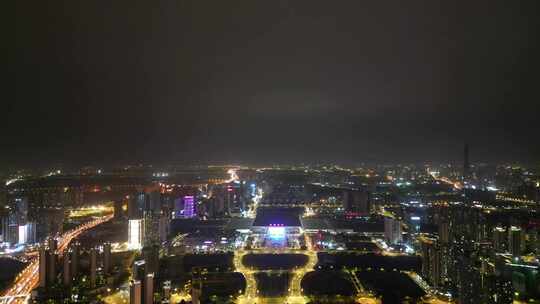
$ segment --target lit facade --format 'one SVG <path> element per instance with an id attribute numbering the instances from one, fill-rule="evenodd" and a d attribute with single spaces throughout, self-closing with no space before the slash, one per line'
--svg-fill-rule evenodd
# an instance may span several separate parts
<path id="1" fill-rule="evenodd" d="M 128 234 L 128 248 L 133 249 L 138 249 L 142 248 L 143 228 L 143 224 L 141 219 L 130 219 L 129 221 Z"/>
<path id="2" fill-rule="evenodd" d="M 187 218 L 191 218 L 195 216 L 195 207 L 194 196 L 184 196 L 184 217 Z"/>
<path id="3" fill-rule="evenodd" d="M 391 244 L 397 244 L 402 242 L 402 236 L 401 221 L 390 217 L 386 217 L 384 221 L 384 229 L 385 239 Z"/>

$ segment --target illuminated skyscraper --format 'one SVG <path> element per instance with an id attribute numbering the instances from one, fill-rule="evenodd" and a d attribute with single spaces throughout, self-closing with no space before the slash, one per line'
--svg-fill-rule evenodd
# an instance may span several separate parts
<path id="1" fill-rule="evenodd" d="M 19 225 L 18 228 L 18 243 L 21 244 L 26 244 L 27 242 L 27 225 Z"/>
<path id="2" fill-rule="evenodd" d="M 195 207 L 194 196 L 184 196 L 184 217 L 189 218 L 190 218 L 194 217 L 195 213 Z"/>
<path id="3" fill-rule="evenodd" d="M 133 249 L 138 249 L 142 248 L 143 230 L 143 220 L 141 219 L 130 219 L 129 221 L 128 234 L 128 248 Z"/>

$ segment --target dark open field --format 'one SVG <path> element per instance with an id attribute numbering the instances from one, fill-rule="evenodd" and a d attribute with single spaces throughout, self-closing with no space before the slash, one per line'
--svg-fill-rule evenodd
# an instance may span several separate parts
<path id="1" fill-rule="evenodd" d="M 337 271 L 313 271 L 306 274 L 303 278 L 301 284 L 305 294 L 310 295 L 336 295 L 351 296 L 355 294 L 354 287 L 347 275 L 345 273 Z"/>
<path id="2" fill-rule="evenodd" d="M 395 271 L 363 271 L 357 272 L 357 276 L 360 281 L 365 287 L 374 291 L 379 295 L 381 295 L 384 303 L 400 303 L 407 296 L 416 299 L 425 295 L 424 291 L 416 285 L 416 283 L 405 274 Z"/>
<path id="3" fill-rule="evenodd" d="M 276 297 L 285 295 L 288 291 L 289 283 L 291 278 L 291 274 L 287 272 L 281 272 L 273 274 L 269 273 L 256 273 L 255 278 L 257 282 L 257 288 L 259 291 L 259 295 L 265 297 Z"/>
<path id="4" fill-rule="evenodd" d="M 243 264 L 249 267 L 253 267 L 257 269 L 264 270 L 273 270 L 282 269 L 286 270 L 305 265 L 308 260 L 308 256 L 301 254 L 248 254 L 243 257 Z"/>
<path id="5" fill-rule="evenodd" d="M 384 256 L 372 254 L 339 253 L 327 253 L 321 252 L 317 254 L 319 259 L 317 266 L 322 266 L 323 268 L 326 266 L 331 265 L 335 268 L 347 267 L 348 268 L 359 268 L 363 270 L 369 268 L 378 269 L 383 268 L 389 270 L 395 269 L 400 270 L 404 270 L 419 271 L 421 266 L 421 258 L 414 256 Z"/>

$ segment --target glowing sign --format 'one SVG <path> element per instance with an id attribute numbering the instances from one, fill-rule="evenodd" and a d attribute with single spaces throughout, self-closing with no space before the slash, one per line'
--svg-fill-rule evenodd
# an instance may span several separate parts
<path id="1" fill-rule="evenodd" d="M 268 227 L 268 234 L 270 238 L 276 239 L 280 239 L 284 237 L 285 235 L 285 228 L 283 227 L 275 227 L 271 226 L 273 227 Z"/>

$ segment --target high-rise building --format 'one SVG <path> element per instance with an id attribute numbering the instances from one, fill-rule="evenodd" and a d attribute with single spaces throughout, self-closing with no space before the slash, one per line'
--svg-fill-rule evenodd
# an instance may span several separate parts
<path id="1" fill-rule="evenodd" d="M 530 235 L 530 239 L 533 245 L 532 244 L 532 248 L 533 252 L 537 255 L 540 255 L 540 228 L 537 228 L 533 230 Z"/>
<path id="2" fill-rule="evenodd" d="M 173 209 L 174 207 L 174 218 L 179 218 L 183 217 L 184 207 L 184 205 L 183 198 L 181 197 L 175 199 L 173 205 L 174 203 Z"/>
<path id="3" fill-rule="evenodd" d="M 508 229 L 508 249 L 510 253 L 514 256 L 520 256 L 524 249 L 524 235 L 522 229 L 518 227 L 512 226 Z"/>
<path id="4" fill-rule="evenodd" d="M 57 265 L 58 256 L 56 252 L 54 251 L 49 249 L 48 252 L 46 267 L 47 271 L 47 286 L 54 283 L 56 280 L 57 272 L 56 263 Z"/>
<path id="5" fill-rule="evenodd" d="M 52 252 L 56 252 L 58 244 L 58 240 L 55 238 L 52 237 L 48 239 L 48 247 Z"/>
<path id="6" fill-rule="evenodd" d="M 94 288 L 96 286 L 97 272 L 97 252 L 95 248 L 91 248 L 90 251 L 90 284 L 91 288 Z"/>
<path id="7" fill-rule="evenodd" d="M 70 286 L 72 281 L 71 273 L 70 256 L 69 254 L 64 254 L 63 259 L 63 266 L 62 270 L 63 274 L 63 285 L 66 286 Z"/>
<path id="8" fill-rule="evenodd" d="M 430 251 L 429 250 L 432 242 L 430 240 L 429 242 L 425 241 L 421 241 L 421 256 L 422 260 L 421 269 L 421 273 L 424 278 L 428 278 L 429 274 L 429 268 L 430 264 L 429 259 L 429 255 Z"/>
<path id="9" fill-rule="evenodd" d="M 132 268 L 132 277 L 137 280 L 142 281 L 143 281 L 147 273 L 146 268 L 146 264 L 145 260 L 138 260 L 134 262 Z"/>
<path id="10" fill-rule="evenodd" d="M 145 260 L 138 260 L 134 262 L 132 269 L 132 275 L 133 279 L 140 282 L 141 288 L 141 303 L 146 303 L 149 299 L 153 298 L 154 282 L 154 273 L 150 271 L 153 265 L 149 265 Z M 153 303 L 152 301 L 147 303 Z"/>
<path id="11" fill-rule="evenodd" d="M 116 220 L 120 220 L 124 218 L 124 210 L 123 208 L 124 204 L 124 200 L 115 200 L 114 203 L 114 219 Z"/>
<path id="12" fill-rule="evenodd" d="M 7 213 L 0 213 L 0 226 L 1 232 L 0 230 L 1 236 L 0 241 L 3 242 L 8 242 L 7 238 L 8 230 L 8 217 Z"/>
<path id="13" fill-rule="evenodd" d="M 27 226 L 26 224 L 24 225 L 19 225 L 18 228 L 18 244 L 26 244 L 27 242 Z"/>
<path id="14" fill-rule="evenodd" d="M 450 241 L 450 229 L 448 221 L 444 220 L 440 222 L 438 228 L 439 238 L 439 242 L 442 244 L 448 244 Z"/>
<path id="15" fill-rule="evenodd" d="M 142 253 L 145 263 L 145 274 L 152 273 L 158 273 L 159 269 L 159 254 L 160 246 L 156 245 L 151 245 L 153 246 L 146 246 L 142 249 Z"/>
<path id="16" fill-rule="evenodd" d="M 79 266 L 80 245 L 80 243 L 76 241 L 72 243 L 70 248 L 69 253 L 71 257 L 71 275 L 74 279 L 78 276 Z"/>
<path id="17" fill-rule="evenodd" d="M 19 225 L 18 228 L 18 243 L 21 244 L 32 244 L 36 242 L 36 224 L 33 222 L 27 222 L 23 225 Z"/>
<path id="18" fill-rule="evenodd" d="M 142 219 L 143 217 L 143 213 L 146 208 L 147 202 L 147 195 L 143 192 L 139 192 L 131 197 L 128 202 L 128 218 L 129 220 L 136 219 Z"/>
<path id="19" fill-rule="evenodd" d="M 171 281 L 168 280 L 163 283 L 163 287 L 161 303 L 163 304 L 167 304 L 170 303 L 171 295 Z"/>
<path id="20" fill-rule="evenodd" d="M 422 252 L 422 276 L 428 280 L 434 288 L 438 288 L 442 281 L 441 249 L 435 241 L 431 240 L 425 240 L 421 242 Z"/>
<path id="21" fill-rule="evenodd" d="M 148 194 L 148 205 L 145 209 L 146 212 L 150 212 L 153 214 L 157 215 L 160 213 L 161 209 L 161 193 L 158 191 L 153 191 L 149 193 Z"/>
<path id="22" fill-rule="evenodd" d="M 111 244 L 107 242 L 103 246 L 103 273 L 105 274 L 109 274 L 111 270 Z"/>
<path id="23" fill-rule="evenodd" d="M 145 212 L 143 223 L 144 226 L 143 231 L 143 237 L 142 246 L 149 246 L 159 244 L 159 216 L 150 211 Z"/>
<path id="24" fill-rule="evenodd" d="M 28 200 L 26 197 L 21 197 L 19 198 L 15 198 L 15 210 L 17 217 L 17 221 L 19 225 L 25 225 L 28 220 L 29 207 Z"/>
<path id="25" fill-rule="evenodd" d="M 430 259 L 431 264 L 430 275 L 430 279 L 433 283 L 434 286 L 437 287 L 441 284 L 441 252 L 439 247 L 438 246 L 434 246 L 431 250 Z"/>
<path id="26" fill-rule="evenodd" d="M 343 193 L 343 207 L 346 212 L 351 212 L 365 214 L 369 214 L 371 210 L 370 202 L 369 197 L 369 192 L 362 190 L 344 190 Z"/>
<path id="27" fill-rule="evenodd" d="M 128 248 L 131 249 L 138 249 L 142 248 L 143 234 L 144 227 L 142 219 L 130 219 L 128 223 Z"/>
<path id="28" fill-rule="evenodd" d="M 154 303 L 153 299 L 154 295 L 154 273 L 150 273 L 145 276 L 144 292 L 144 304 L 152 304 Z"/>
<path id="29" fill-rule="evenodd" d="M 195 216 L 195 207 L 194 196 L 184 196 L 183 201 L 184 199 L 184 217 L 187 218 L 191 218 Z"/>
<path id="30" fill-rule="evenodd" d="M 493 230 L 493 234 L 492 238 L 493 248 L 496 252 L 503 252 L 505 251 L 506 237 L 507 236 L 506 231 L 503 227 L 495 227 Z"/>
<path id="31" fill-rule="evenodd" d="M 36 233 L 35 228 L 35 224 L 29 222 L 29 208 L 28 199 L 25 197 L 18 197 L 14 199 L 13 206 L 14 217 L 12 225 L 17 225 L 17 237 L 15 242 L 20 244 L 33 243 L 35 242 L 35 235 Z"/>
<path id="32" fill-rule="evenodd" d="M 3 242 L 8 242 L 6 243 L 14 244 L 18 242 L 18 227 L 17 216 L 15 212 L 10 211 L 6 214 L 5 214 L 2 220 L 2 236 Z"/>
<path id="33" fill-rule="evenodd" d="M 130 283 L 130 304 L 142 304 L 142 290 L 141 281 L 139 280 L 131 280 Z"/>
<path id="34" fill-rule="evenodd" d="M 169 234 L 170 226 L 170 218 L 168 214 L 164 213 L 162 213 L 159 218 L 159 229 L 158 227 L 159 233 L 159 239 L 160 243 L 166 242 Z"/>
<path id="35" fill-rule="evenodd" d="M 385 217 L 384 224 L 384 232 L 386 241 L 390 243 L 391 244 L 397 244 L 402 242 L 402 234 L 401 221 L 397 219 L 390 217 Z"/>
<path id="36" fill-rule="evenodd" d="M 39 249 L 39 287 L 43 288 L 47 287 L 47 264 L 49 252 L 43 245 Z"/>

